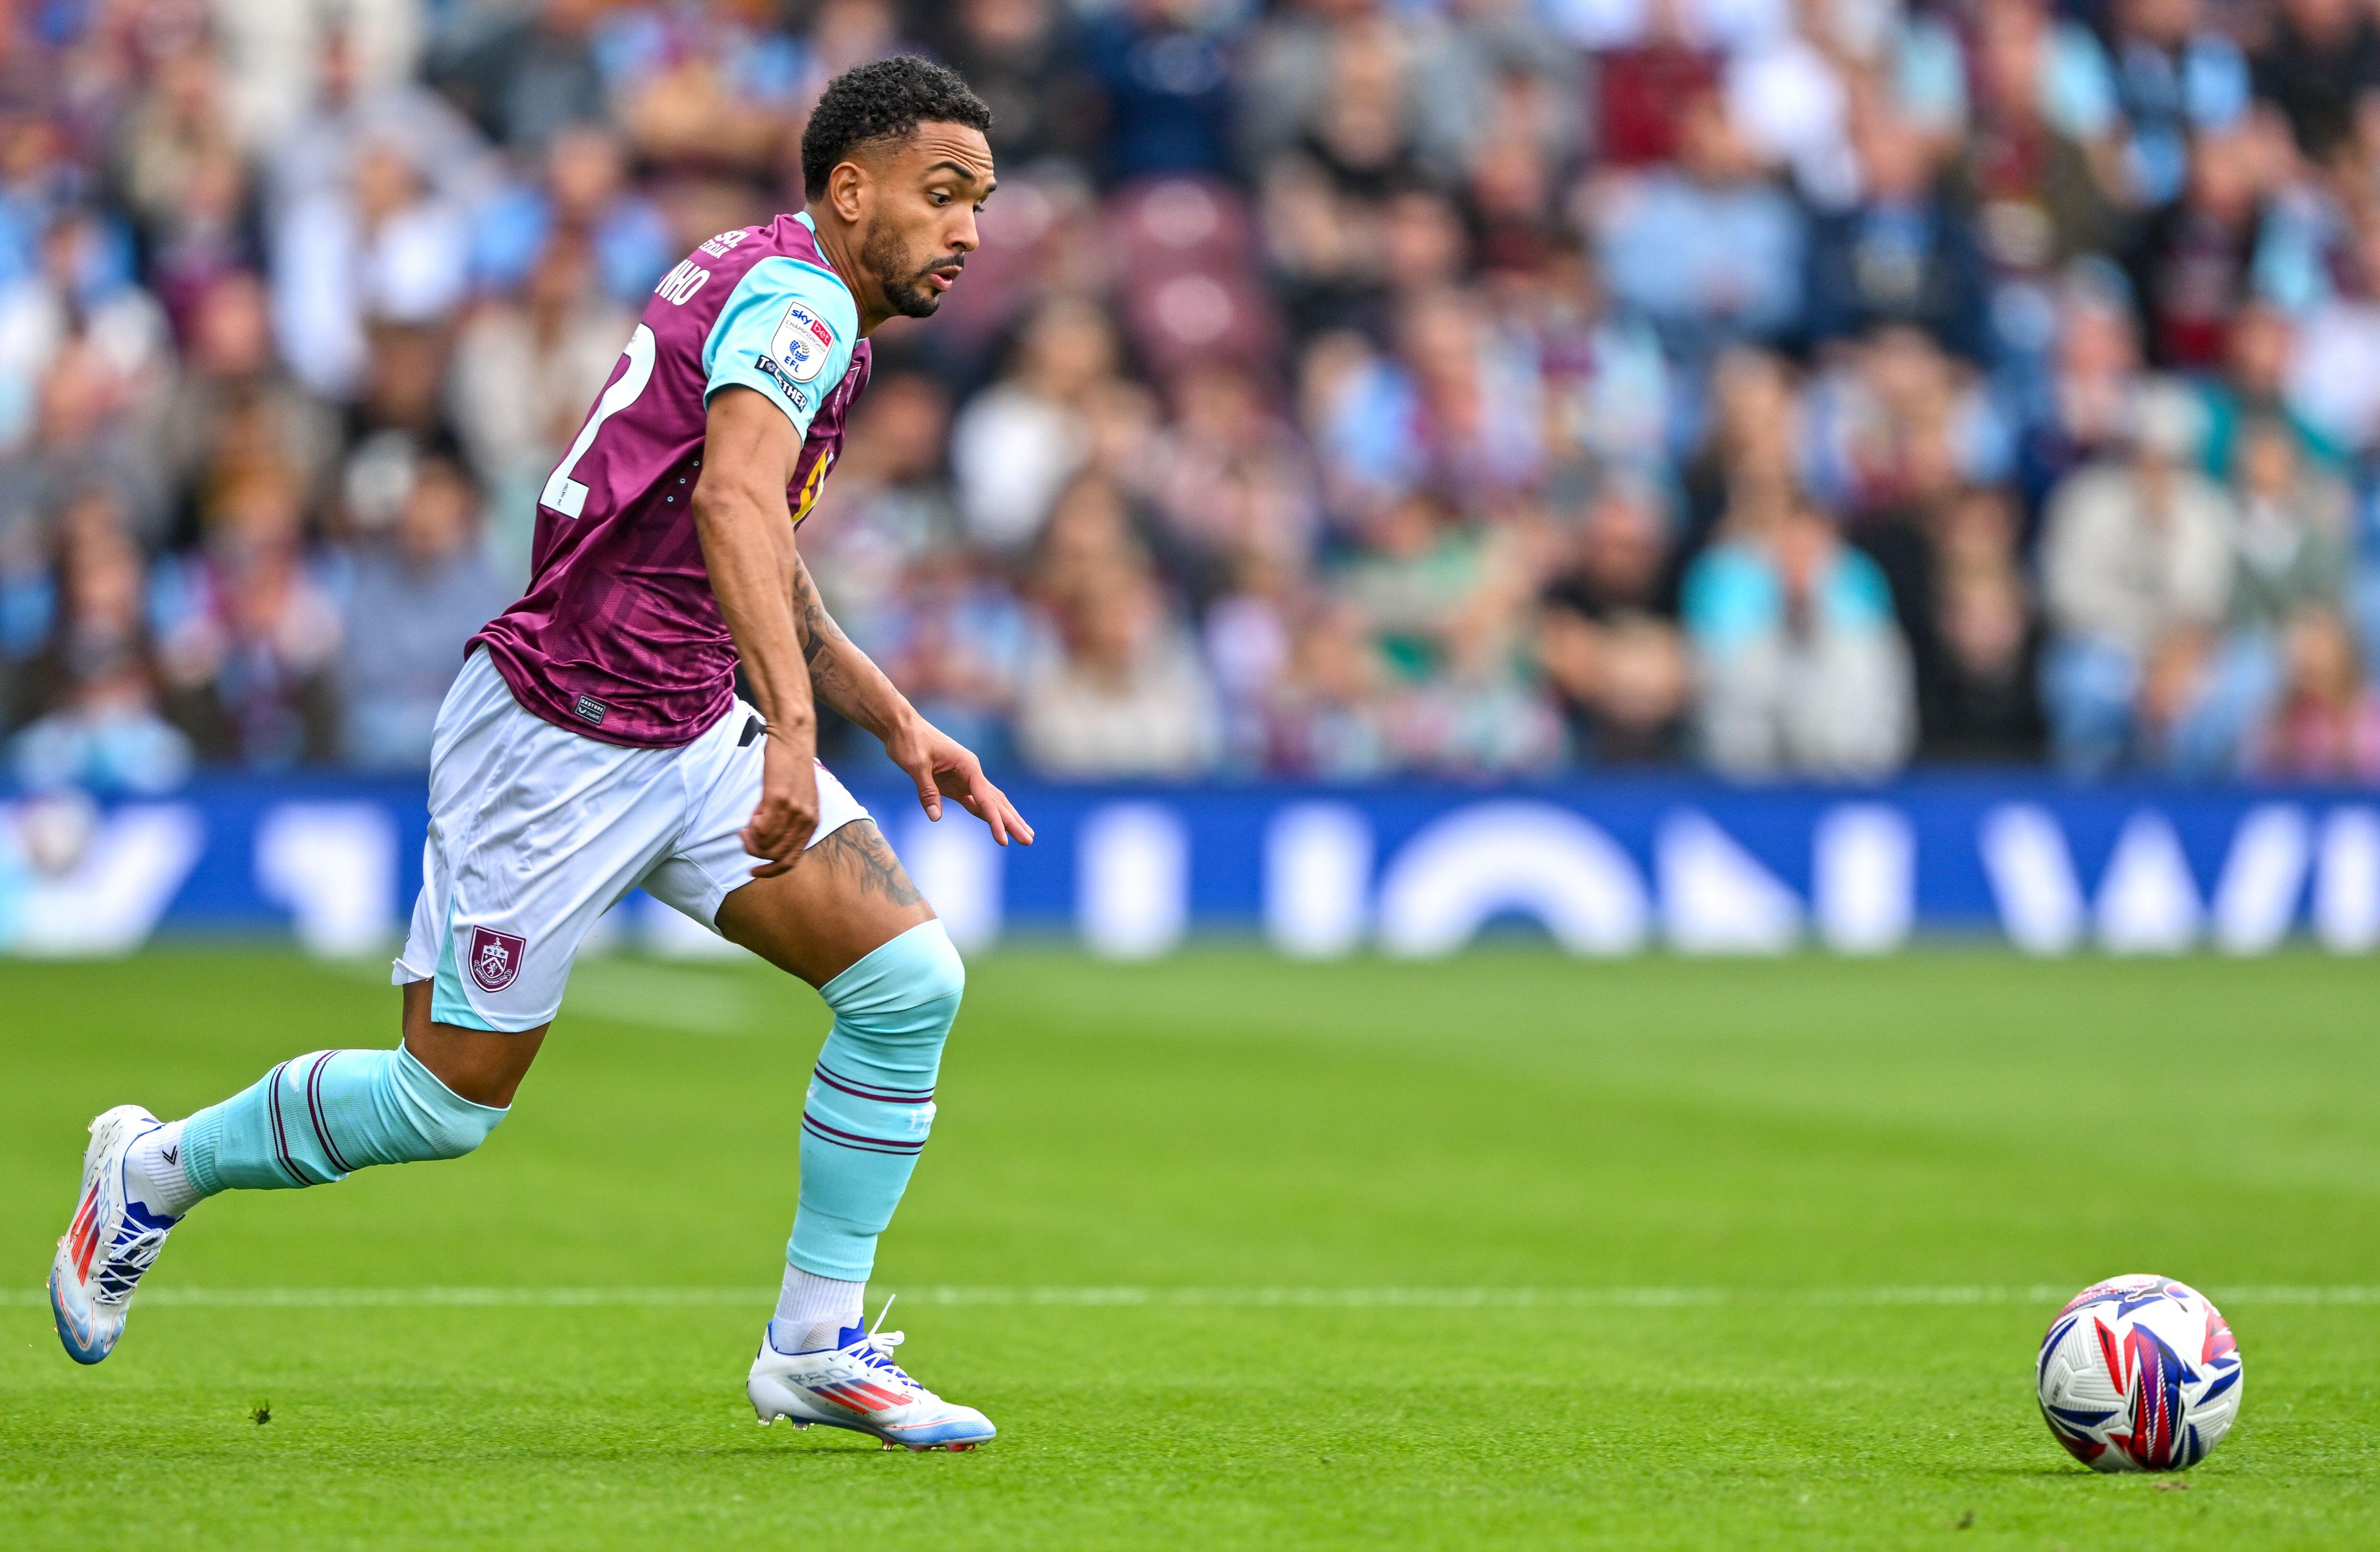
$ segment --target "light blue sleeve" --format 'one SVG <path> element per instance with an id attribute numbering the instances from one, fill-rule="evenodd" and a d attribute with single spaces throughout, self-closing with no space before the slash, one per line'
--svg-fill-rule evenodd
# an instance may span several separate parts
<path id="1" fill-rule="evenodd" d="M 857 332 L 856 308 L 847 288 L 832 272 L 781 254 L 762 260 L 745 274 L 722 309 L 704 346 L 705 399 L 729 385 L 745 386 L 761 394 L 788 416 L 798 432 L 806 436 L 819 404 L 849 370 Z"/>

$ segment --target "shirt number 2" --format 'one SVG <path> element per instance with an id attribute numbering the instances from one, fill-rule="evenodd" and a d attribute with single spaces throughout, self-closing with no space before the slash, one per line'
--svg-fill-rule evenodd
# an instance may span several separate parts
<path id="1" fill-rule="evenodd" d="M 571 477 L 605 421 L 635 402 L 650 382 L 656 361 L 657 341 L 650 325 L 638 323 L 623 354 L 626 368 L 601 395 L 561 463 L 557 466 L 540 491 L 540 504 L 573 519 L 582 515 L 589 487 Z"/>

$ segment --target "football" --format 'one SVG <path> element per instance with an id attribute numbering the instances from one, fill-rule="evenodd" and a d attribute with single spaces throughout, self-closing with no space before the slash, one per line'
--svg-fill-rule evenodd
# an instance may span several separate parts
<path id="1" fill-rule="evenodd" d="M 2038 1400 L 2049 1430 L 2075 1458 L 2101 1472 L 2163 1472 L 2188 1469 L 2210 1454 L 2237 1416 L 2242 1387 L 2243 1364 L 2228 1324 L 2210 1301 L 2185 1284 L 2155 1275 L 2134 1274 L 2105 1279 L 2081 1291 L 2058 1312 L 2043 1338 L 2037 1363 Z"/>

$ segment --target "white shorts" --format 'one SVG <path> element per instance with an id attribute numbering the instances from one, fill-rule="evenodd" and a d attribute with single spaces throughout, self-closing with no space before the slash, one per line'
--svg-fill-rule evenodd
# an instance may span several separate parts
<path id="1" fill-rule="evenodd" d="M 556 1016 L 577 948 L 597 918 L 638 887 L 709 928 L 725 894 L 747 882 L 755 862 L 738 840 L 759 799 L 764 743 L 759 713 L 742 700 L 691 744 L 669 749 L 633 749 L 589 739 L 541 719 L 518 705 L 483 651 L 471 653 L 441 707 L 433 742 L 423 884 L 393 981 L 431 980 L 433 1021 L 495 1031 L 528 1030 Z M 821 815 L 811 845 L 867 813 L 822 764 L 817 773 Z"/>

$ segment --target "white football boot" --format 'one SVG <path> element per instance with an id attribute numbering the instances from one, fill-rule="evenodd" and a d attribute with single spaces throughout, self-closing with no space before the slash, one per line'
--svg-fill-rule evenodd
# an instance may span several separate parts
<path id="1" fill-rule="evenodd" d="M 68 1355 L 83 1364 L 95 1364 L 108 1356 L 123 1332 L 129 1299 L 178 1219 L 163 1219 L 127 1198 L 125 1159 L 132 1143 L 162 1124 L 146 1109 L 127 1105 L 109 1109 L 92 1122 L 76 1212 L 66 1235 L 59 1240 L 48 1284 L 56 1331 Z"/>
<path id="2" fill-rule="evenodd" d="M 869 1435 L 883 1440 L 885 1449 L 969 1450 L 993 1438 L 997 1431 L 979 1411 L 945 1401 L 907 1375 L 890 1356 L 905 1334 L 880 1330 L 885 1315 L 880 1313 L 876 1329 L 845 1328 L 842 1346 L 790 1354 L 776 1351 L 766 1333 L 747 1378 L 747 1393 L 764 1426 L 782 1417 L 802 1429 L 815 1423 Z"/>

